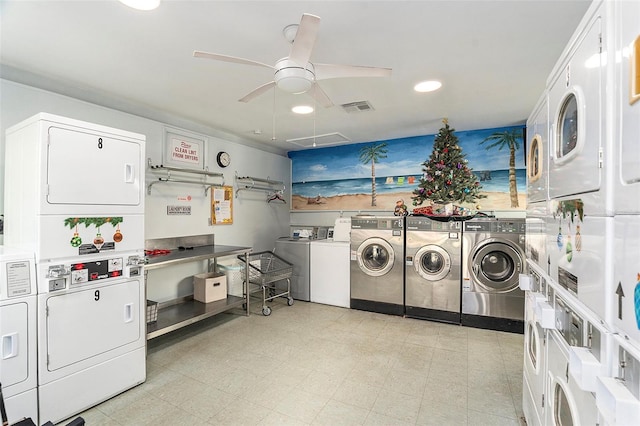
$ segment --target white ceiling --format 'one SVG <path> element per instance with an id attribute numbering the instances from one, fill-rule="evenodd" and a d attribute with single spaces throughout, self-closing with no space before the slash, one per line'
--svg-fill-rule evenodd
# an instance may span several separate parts
<path id="1" fill-rule="evenodd" d="M 0 4 L 2 78 L 26 83 L 154 119 L 175 115 L 182 120 L 216 129 L 271 151 L 282 152 L 310 147 L 315 133 L 318 147 L 326 140 L 319 135 L 339 133 L 350 143 L 391 139 L 437 133 L 444 116 L 457 131 L 523 124 L 544 89 L 548 74 L 589 5 L 589 0 L 361 1 L 209 1 L 164 0 L 158 9 L 148 12 L 134 11 L 114 0 L 54 1 L 3 0 Z M 276 88 L 246 104 L 237 101 L 256 87 L 273 79 L 272 71 L 267 68 L 193 58 L 194 49 L 245 58 L 269 64 L 288 55 L 290 46 L 281 33 L 286 25 L 298 23 L 303 13 L 315 14 L 322 18 L 311 62 L 386 67 L 394 69 L 391 77 L 327 79 L 319 83 L 336 106 L 329 108 L 318 107 L 315 114 L 300 117 L 289 110 L 294 104 L 315 104 L 309 94 L 291 95 Z M 425 78 L 442 80 L 443 88 L 433 93 L 417 94 L 411 88 Z M 367 100 L 375 111 L 347 113 L 340 104 Z M 305 143 L 293 143 L 286 140 L 309 137 Z"/>

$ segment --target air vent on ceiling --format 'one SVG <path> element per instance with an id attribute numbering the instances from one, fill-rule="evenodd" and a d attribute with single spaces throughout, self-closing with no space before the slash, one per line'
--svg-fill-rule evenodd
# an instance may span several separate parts
<path id="1" fill-rule="evenodd" d="M 351 113 L 373 111 L 374 109 L 371 104 L 367 101 L 358 101 L 356 102 L 347 103 L 341 105 L 346 112 Z"/>
<path id="2" fill-rule="evenodd" d="M 346 142 L 350 142 L 350 140 L 339 132 L 325 134 L 291 139 L 287 139 L 286 142 L 292 143 L 305 148 L 312 147 L 315 141 L 316 146 L 323 146 L 334 145 Z"/>

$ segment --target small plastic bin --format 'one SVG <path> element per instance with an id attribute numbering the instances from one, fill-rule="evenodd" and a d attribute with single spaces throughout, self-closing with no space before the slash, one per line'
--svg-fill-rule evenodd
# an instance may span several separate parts
<path id="1" fill-rule="evenodd" d="M 147 300 L 146 303 L 146 320 L 147 324 L 153 323 L 157 321 L 158 313 L 158 302 L 156 302 L 151 300 Z"/>
<path id="2" fill-rule="evenodd" d="M 220 273 L 224 273 L 227 277 L 228 293 L 230 295 L 241 297 L 243 296 L 243 277 L 244 264 L 242 264 L 238 261 L 239 262 L 225 263 L 217 263 L 217 269 Z"/>

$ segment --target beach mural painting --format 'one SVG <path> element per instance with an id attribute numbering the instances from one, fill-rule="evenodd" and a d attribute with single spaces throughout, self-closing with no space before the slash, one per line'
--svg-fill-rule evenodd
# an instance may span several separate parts
<path id="1" fill-rule="evenodd" d="M 423 164 L 432 153 L 435 134 L 398 139 L 288 152 L 292 162 L 292 210 L 300 211 L 335 210 L 368 211 L 372 210 L 393 211 L 401 201 L 407 206 L 410 214 L 412 207 L 412 195 L 423 176 Z M 466 131 L 454 131 L 468 164 L 480 183 L 480 192 L 484 197 L 472 204 L 462 206 L 471 209 L 487 211 L 508 210 L 524 210 L 526 206 L 526 173 L 524 159 L 523 126 L 506 127 Z"/>

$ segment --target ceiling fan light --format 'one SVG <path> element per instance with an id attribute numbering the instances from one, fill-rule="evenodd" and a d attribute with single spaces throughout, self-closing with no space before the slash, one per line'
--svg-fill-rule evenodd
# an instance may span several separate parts
<path id="1" fill-rule="evenodd" d="M 155 9 L 160 5 L 160 0 L 118 0 L 125 5 L 138 10 L 142 10 L 146 11 Z"/>
<path id="2" fill-rule="evenodd" d="M 439 81 L 435 80 L 431 80 L 427 81 L 424 81 L 419 83 L 414 86 L 414 90 L 421 93 L 434 91 L 439 89 L 442 85 L 443 84 Z"/>
<path id="3" fill-rule="evenodd" d="M 311 106 L 307 105 L 297 105 L 299 106 L 295 106 L 291 109 L 293 113 L 300 114 L 309 114 L 313 112 L 314 110 L 315 109 Z"/>

